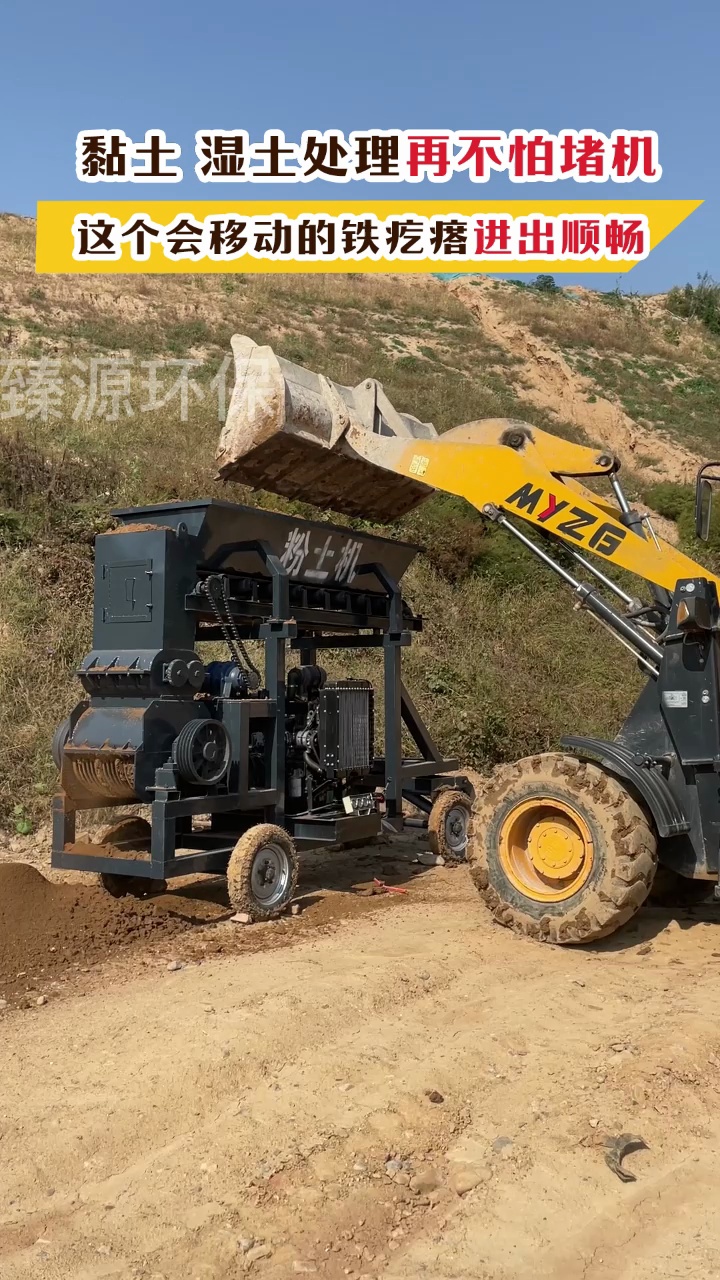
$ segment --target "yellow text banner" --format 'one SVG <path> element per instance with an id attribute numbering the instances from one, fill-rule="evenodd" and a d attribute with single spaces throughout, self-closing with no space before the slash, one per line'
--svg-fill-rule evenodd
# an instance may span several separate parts
<path id="1" fill-rule="evenodd" d="M 403 201 L 248 201 L 144 200 L 140 192 L 133 201 L 47 201 L 38 203 L 36 265 L 38 273 L 88 274 L 107 273 L 421 273 L 627 273 L 703 203 L 699 200 L 557 201 L 539 199 L 503 201 L 420 201 L 409 194 Z M 330 255 L 317 222 L 333 221 L 337 250 L 346 243 L 343 220 L 349 228 L 366 219 L 382 227 L 382 235 L 391 245 L 390 222 L 416 219 L 425 223 L 425 238 L 405 257 L 402 244 L 388 255 L 385 239 L 376 256 Z M 428 252 L 419 257 L 417 246 L 429 244 L 439 221 L 464 220 L 469 251 L 465 257 L 451 249 L 451 233 L 441 252 Z M 595 234 L 599 250 L 585 256 L 559 256 L 562 242 L 582 233 L 566 231 L 562 223 L 584 223 L 597 219 Z M 224 246 L 214 257 L 208 228 L 238 219 L 247 232 L 245 248 L 237 252 Z M 297 223 L 302 218 L 315 225 L 315 254 L 302 255 L 297 249 Z M 259 240 L 247 231 L 275 221 L 276 253 L 270 231 L 264 243 L 269 247 L 263 255 L 252 252 Z M 514 239 L 502 242 L 502 219 L 514 222 Z M 203 227 L 202 238 L 195 233 L 198 253 L 192 252 L 193 228 Z M 644 229 L 631 237 L 630 229 L 635 223 Z M 281 226 L 293 223 L 286 241 Z M 146 223 L 148 230 L 137 229 L 138 218 Z M 541 252 L 533 256 L 534 244 L 542 245 Z M 518 241 L 518 229 L 525 227 L 524 237 Z M 642 245 L 643 255 L 631 256 Z M 588 244 L 581 238 L 574 249 Z M 522 243 L 523 255 L 514 250 Z"/>

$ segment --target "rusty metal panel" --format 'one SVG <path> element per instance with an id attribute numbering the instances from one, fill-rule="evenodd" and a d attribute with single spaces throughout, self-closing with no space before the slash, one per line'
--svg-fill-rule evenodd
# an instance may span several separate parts
<path id="1" fill-rule="evenodd" d="M 79 748 L 68 745 L 64 748 L 61 778 L 62 786 L 67 795 L 79 801 L 94 800 L 99 806 L 108 801 L 130 801 L 136 797 L 134 780 L 135 764 L 135 750 L 104 748 L 97 749 Z"/>

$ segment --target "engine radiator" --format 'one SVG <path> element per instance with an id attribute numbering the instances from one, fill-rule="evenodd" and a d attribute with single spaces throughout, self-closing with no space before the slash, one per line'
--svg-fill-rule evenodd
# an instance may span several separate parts
<path id="1" fill-rule="evenodd" d="M 370 681 L 347 679 L 326 684 L 320 693 L 319 704 L 319 745 L 320 761 L 323 768 L 338 773 L 369 770 L 374 752 L 374 691 Z"/>

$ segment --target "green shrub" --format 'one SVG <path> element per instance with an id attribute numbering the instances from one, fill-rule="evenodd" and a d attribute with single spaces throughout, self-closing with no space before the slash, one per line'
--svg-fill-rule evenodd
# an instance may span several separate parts
<path id="1" fill-rule="evenodd" d="M 684 288 L 678 287 L 671 289 L 667 297 L 666 306 L 673 314 L 683 317 L 697 319 L 713 334 L 720 334 L 720 285 L 707 272 L 699 276 L 697 285 L 686 284 Z"/>
<path id="2" fill-rule="evenodd" d="M 542 274 L 537 276 L 532 287 L 539 293 L 552 296 L 562 293 L 561 288 L 557 285 L 553 275 Z"/>
<path id="3" fill-rule="evenodd" d="M 707 545 L 703 543 L 695 537 L 695 487 L 671 482 L 663 482 L 648 488 L 643 495 L 648 504 L 661 515 L 674 521 L 677 525 L 683 545 L 687 549 L 688 553 L 702 562 L 709 557 L 713 559 L 720 553 L 720 487 L 715 488 L 712 520 L 710 534 Z"/>
<path id="4" fill-rule="evenodd" d="M 562 294 L 562 290 L 557 284 L 554 277 L 548 274 L 540 274 L 531 282 L 516 278 L 507 282 L 521 290 L 531 290 L 546 296 L 554 296 Z"/>

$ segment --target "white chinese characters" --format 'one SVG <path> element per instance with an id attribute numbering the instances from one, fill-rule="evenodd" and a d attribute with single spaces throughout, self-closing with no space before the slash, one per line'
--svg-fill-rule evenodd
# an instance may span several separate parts
<path id="1" fill-rule="evenodd" d="M 304 579 L 317 584 L 331 582 L 348 585 L 352 583 L 357 573 L 363 545 L 362 540 L 349 538 L 345 535 L 331 532 L 323 540 L 313 531 L 312 539 L 310 530 L 297 526 L 289 532 L 280 560 L 291 577 Z"/>

